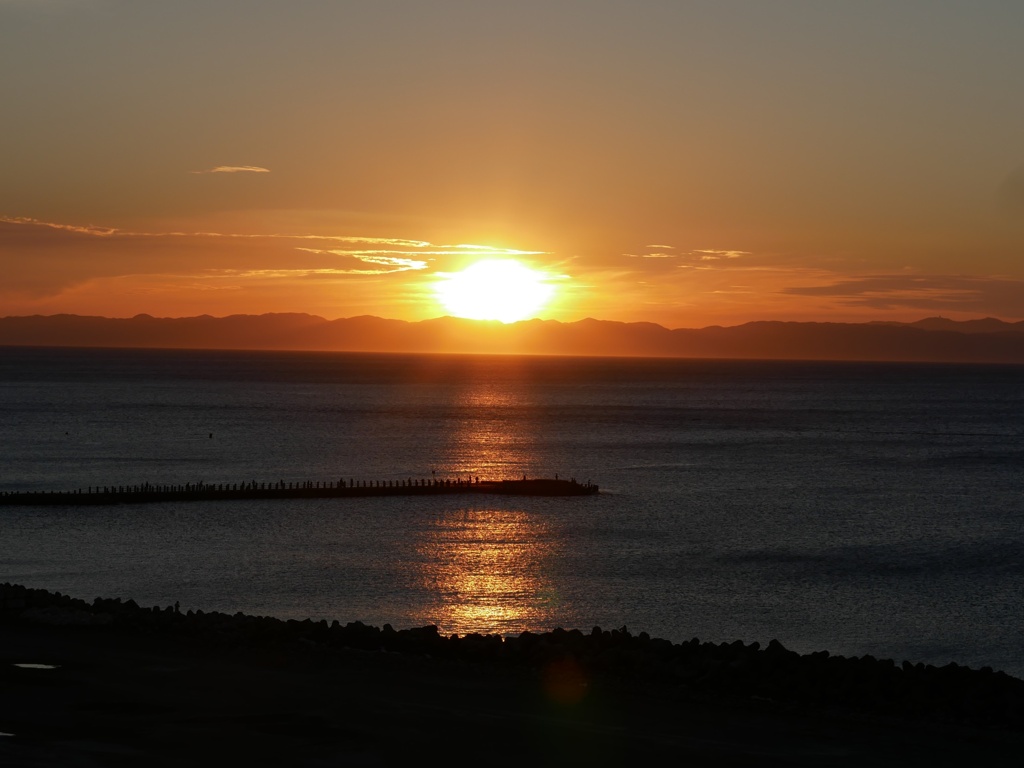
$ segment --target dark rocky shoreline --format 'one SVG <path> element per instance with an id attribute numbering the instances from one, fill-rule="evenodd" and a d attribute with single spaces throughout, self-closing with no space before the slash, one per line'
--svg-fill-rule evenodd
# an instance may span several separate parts
<path id="1" fill-rule="evenodd" d="M 11 668 L 14 663 L 36 663 L 94 671 L 94 677 L 76 680 L 78 696 L 105 685 L 102 668 L 122 669 L 135 652 L 148 654 L 148 662 L 134 665 L 140 670 L 213 663 L 207 684 L 226 696 L 216 664 L 247 683 L 269 672 L 296 674 L 286 685 L 314 685 L 305 704 L 295 703 L 291 710 L 303 711 L 336 674 L 351 680 L 355 674 L 368 691 L 387 690 L 402 714 L 389 713 L 399 741 L 375 755 L 381 765 L 401 754 L 401 737 L 437 717 L 449 726 L 458 722 L 455 712 L 482 707 L 473 717 L 497 707 L 486 722 L 495 729 L 503 717 L 518 722 L 529 714 L 509 702 L 530 700 L 558 722 L 583 723 L 605 740 L 618 733 L 632 751 L 700 756 L 703 765 L 742 765 L 752 743 L 761 744 L 759 765 L 855 765 L 889 755 L 896 764 L 951 764 L 976 756 L 990 766 L 1019 757 L 1024 746 L 1024 681 L 988 668 L 977 670 L 954 664 L 939 667 L 867 657 L 832 656 L 826 651 L 801 656 L 778 644 L 685 642 L 677 644 L 622 629 L 557 630 L 509 637 L 474 635 L 445 637 L 433 626 L 398 630 L 351 623 L 302 621 L 141 606 L 130 600 L 96 598 L 93 602 L 5 583 L 0 589 L 0 681 L 29 686 L 27 696 L 47 694 L 39 671 Z M 0 733 L 0 761 L 5 765 L 68 764 L 16 761 L 18 749 L 46 743 L 44 723 L 35 722 L 7 698 L 0 700 Z M 483 762 L 502 765 L 537 756 L 511 749 Z M 406 711 L 416 695 L 434 709 L 426 719 Z M 621 711 L 626 701 L 630 712 L 613 726 L 602 722 L 598 712 Z M 122 695 L 159 702 L 162 693 L 152 686 Z M 804 760 L 799 756 L 820 753 L 822 738 L 835 749 L 830 760 Z M 713 747 L 687 727 L 694 722 L 704 722 L 700 733 L 716 733 Z M 488 730 L 470 726 L 463 739 L 475 744 Z M 476 703 L 457 694 L 461 684 L 489 704 Z M 794 737 L 791 732 L 815 723 L 814 736 Z M 292 748 L 313 749 L 308 736 L 297 736 Z M 173 724 L 155 716 L 149 728 L 173 729 Z M 198 702 L 181 702 L 173 721 Z M 767 748 L 778 733 L 791 733 L 783 743 Z M 241 707 L 244 700 L 225 699 L 224 707 Z M 376 726 L 366 723 L 361 734 L 367 739 Z M 66 713 L 74 723 L 77 710 Z"/>

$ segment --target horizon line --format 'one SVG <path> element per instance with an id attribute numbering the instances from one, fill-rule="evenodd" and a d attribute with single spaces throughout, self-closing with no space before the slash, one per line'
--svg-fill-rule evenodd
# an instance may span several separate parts
<path id="1" fill-rule="evenodd" d="M 238 313 L 223 315 L 213 315 L 206 313 L 196 315 L 158 316 L 143 312 L 130 316 L 116 316 L 81 314 L 70 312 L 60 312 L 52 314 L 12 315 L 1 316 L 0 320 L 68 318 L 95 319 L 118 321 L 145 319 L 165 321 L 207 319 L 220 320 L 232 318 L 254 318 L 280 316 L 301 316 L 329 323 L 367 318 L 389 322 L 405 323 L 410 325 L 447 320 L 493 327 L 503 326 L 510 327 L 521 324 L 538 322 L 571 325 L 589 321 L 622 325 L 653 325 L 669 331 L 678 330 L 704 330 L 714 328 L 736 328 L 753 324 L 830 325 L 913 325 L 929 321 L 941 321 L 953 324 L 963 324 L 990 321 L 1005 325 L 1023 325 L 1024 320 L 1007 320 L 990 315 L 958 320 L 939 315 L 927 315 L 914 320 L 888 320 L 884 319 L 852 321 L 822 320 L 789 320 L 771 319 L 749 320 L 730 325 L 718 323 L 702 326 L 681 326 L 671 327 L 655 321 L 635 320 L 610 320 L 588 316 L 575 320 L 536 317 L 506 322 L 501 320 L 465 318 L 452 315 L 442 315 L 416 320 L 386 317 L 369 313 L 331 318 L 302 311 L 282 311 L 284 312 Z"/>

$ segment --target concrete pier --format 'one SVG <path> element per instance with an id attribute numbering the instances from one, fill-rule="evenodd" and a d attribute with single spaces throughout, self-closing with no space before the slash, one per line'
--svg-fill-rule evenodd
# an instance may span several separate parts
<path id="1" fill-rule="evenodd" d="M 81 505 L 99 505 L 218 500 L 324 498 L 465 494 L 493 494 L 535 496 L 581 496 L 599 494 L 599 486 L 590 483 L 580 484 L 575 479 L 525 478 L 516 480 L 446 479 L 413 479 L 374 481 L 343 479 L 337 481 L 273 482 L 248 481 L 240 483 L 187 483 L 183 485 L 144 484 L 140 485 L 96 486 L 70 491 L 7 492 L 0 494 L 0 506 Z"/>

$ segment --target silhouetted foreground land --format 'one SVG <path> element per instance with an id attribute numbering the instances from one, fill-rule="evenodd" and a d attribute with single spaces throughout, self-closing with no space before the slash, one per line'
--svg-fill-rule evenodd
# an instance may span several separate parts
<path id="1" fill-rule="evenodd" d="M 131 601 L 97 599 L 92 603 L 7 583 L 0 587 L 0 733 L 0 766 L 355 765 L 435 764 L 504 766 L 629 765 L 652 759 L 699 766 L 1019 765 L 1024 745 L 1024 681 L 993 671 L 830 656 L 825 652 L 801 656 L 773 642 L 763 649 L 754 644 L 672 643 L 623 630 L 555 631 L 503 639 L 495 636 L 442 637 L 435 627 L 407 629 L 197 612 L 142 608 Z M 55 665 L 50 670 L 17 664 Z"/>

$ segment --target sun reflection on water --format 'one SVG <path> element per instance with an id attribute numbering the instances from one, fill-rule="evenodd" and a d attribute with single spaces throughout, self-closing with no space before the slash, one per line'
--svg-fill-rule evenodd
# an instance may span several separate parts
<path id="1" fill-rule="evenodd" d="M 538 464 L 532 410 L 535 405 L 529 387 L 520 382 L 513 384 L 494 376 L 492 371 L 485 369 L 468 375 L 456 397 L 460 417 L 447 424 L 445 443 L 437 459 L 439 470 L 454 476 L 478 476 L 489 479 L 509 479 L 526 473 L 532 476 L 548 470 Z"/>
<path id="2" fill-rule="evenodd" d="M 530 511 L 533 504 L 527 497 L 515 503 L 490 504 L 478 496 L 472 505 L 448 510 L 436 517 L 423 531 L 416 546 L 420 558 L 415 578 L 430 597 L 417 620 L 437 625 L 444 634 L 515 634 L 552 628 L 560 606 L 550 577 L 558 547 L 557 535 L 543 516 Z M 482 364 L 463 375 L 456 395 L 459 417 L 446 424 L 444 445 L 437 458 L 439 472 L 455 477 L 506 479 L 527 474 L 532 477 L 551 472 L 540 464 L 532 409 L 537 405 L 531 388 L 521 377 L 511 381 L 501 372 L 505 369 Z"/>
<path id="3" fill-rule="evenodd" d="M 420 575 L 423 587 L 436 597 L 434 604 L 425 608 L 422 622 L 437 624 L 445 634 L 513 634 L 550 627 L 556 613 L 557 603 L 552 585 L 543 575 L 550 569 L 545 566 L 556 553 L 549 528 L 534 515 L 525 512 L 495 509 L 458 510 L 436 520 L 417 547 L 424 560 Z"/>

